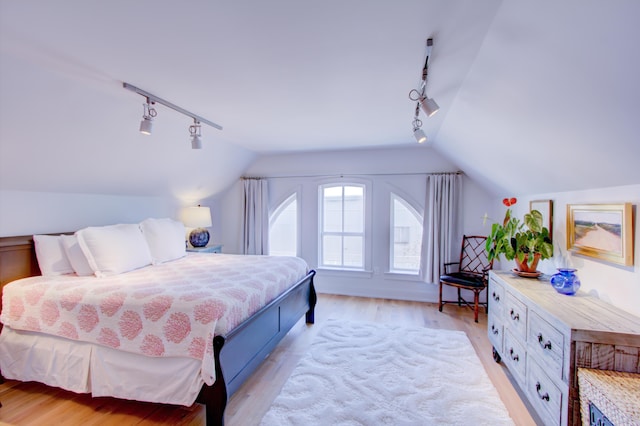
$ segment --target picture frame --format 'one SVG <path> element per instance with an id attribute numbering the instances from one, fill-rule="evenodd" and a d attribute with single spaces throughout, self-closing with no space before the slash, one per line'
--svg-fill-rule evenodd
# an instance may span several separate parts
<path id="1" fill-rule="evenodd" d="M 578 254 L 592 257 L 609 262 L 626 266 L 633 266 L 632 203 L 622 203 L 620 204 L 585 204 L 567 205 L 567 249 Z"/>
<path id="2" fill-rule="evenodd" d="M 552 200 L 533 200 L 529 202 L 530 211 L 534 210 L 538 210 L 542 214 L 543 218 L 543 226 L 549 230 L 549 237 L 553 242 L 553 204 Z"/>

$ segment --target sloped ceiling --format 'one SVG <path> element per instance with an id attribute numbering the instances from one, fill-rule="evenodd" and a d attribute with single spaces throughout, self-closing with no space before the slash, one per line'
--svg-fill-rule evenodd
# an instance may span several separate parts
<path id="1" fill-rule="evenodd" d="M 486 0 L 321 1 L 275 0 L 157 2 L 153 1 L 0 1 L 0 189 L 118 194 L 172 195 L 184 198 L 204 198 L 226 189 L 259 155 L 280 152 L 376 147 L 403 147 L 415 145 L 411 125 L 415 104 L 407 98 L 409 90 L 418 87 L 428 36 L 434 39 L 427 90 L 442 108 L 434 117 L 422 117 L 429 141 L 423 148 L 436 150 L 495 194 L 530 194 L 640 183 L 639 107 L 640 41 L 640 3 L 635 0 L 602 2 L 577 0 L 525 2 Z M 203 125 L 204 150 L 191 150 L 188 135 L 189 118 L 160 105 L 151 137 L 137 133 L 144 98 L 121 87 L 126 81 L 223 126 L 222 132 Z"/>

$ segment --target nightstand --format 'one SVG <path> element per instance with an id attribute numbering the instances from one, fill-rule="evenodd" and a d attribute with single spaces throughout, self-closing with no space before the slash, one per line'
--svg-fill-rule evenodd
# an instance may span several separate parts
<path id="1" fill-rule="evenodd" d="M 186 251 L 189 252 L 211 253 L 222 253 L 222 244 L 213 244 L 203 247 L 192 247 L 190 246 L 186 248 Z"/>

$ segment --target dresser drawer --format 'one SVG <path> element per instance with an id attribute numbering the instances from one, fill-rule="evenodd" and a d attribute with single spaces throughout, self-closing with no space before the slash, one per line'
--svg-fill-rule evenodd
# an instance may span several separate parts
<path id="1" fill-rule="evenodd" d="M 527 320 L 527 306 L 508 292 L 506 292 L 505 311 L 504 315 L 505 327 L 509 329 L 517 338 L 524 342 L 527 336 L 526 330 Z"/>
<path id="2" fill-rule="evenodd" d="M 489 285 L 488 302 L 488 310 L 490 314 L 493 314 L 502 319 L 504 310 L 505 298 L 505 292 L 504 288 L 498 281 L 491 277 Z"/>
<path id="3" fill-rule="evenodd" d="M 528 350 L 543 364 L 547 367 L 544 371 L 548 371 L 550 376 L 563 380 L 563 374 L 564 336 L 561 332 L 534 312 L 530 312 L 530 318 L 528 336 Z"/>
<path id="4" fill-rule="evenodd" d="M 527 362 L 526 377 L 526 390 L 529 400 L 546 425 L 557 425 L 561 424 L 561 418 L 563 402 L 563 398 L 566 398 L 566 393 L 559 389 L 544 372 L 542 368 L 530 357 Z"/>
<path id="5" fill-rule="evenodd" d="M 525 383 L 526 371 L 526 351 L 524 343 L 515 338 L 511 333 L 509 329 L 504 332 L 504 354 L 503 359 L 505 363 L 521 385 Z"/>
<path id="6" fill-rule="evenodd" d="M 503 355 L 503 335 L 504 329 L 501 320 L 495 314 L 490 313 L 488 317 L 487 327 L 488 327 L 487 333 L 490 341 L 499 354 Z"/>

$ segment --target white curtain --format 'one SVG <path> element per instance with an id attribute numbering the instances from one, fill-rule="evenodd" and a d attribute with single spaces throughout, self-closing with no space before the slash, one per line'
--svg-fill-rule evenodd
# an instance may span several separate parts
<path id="1" fill-rule="evenodd" d="M 460 248 L 456 244 L 460 239 L 458 231 L 460 197 L 462 185 L 462 177 L 458 172 L 449 174 L 436 174 L 427 176 L 427 192 L 423 228 L 422 261 L 422 268 L 424 272 L 424 281 L 437 284 L 443 271 L 444 263 L 452 261 L 452 253 Z"/>
<path id="2" fill-rule="evenodd" d="M 244 213 L 243 244 L 244 254 L 268 254 L 268 235 L 269 231 L 268 210 L 268 200 L 267 179 L 244 178 Z"/>

